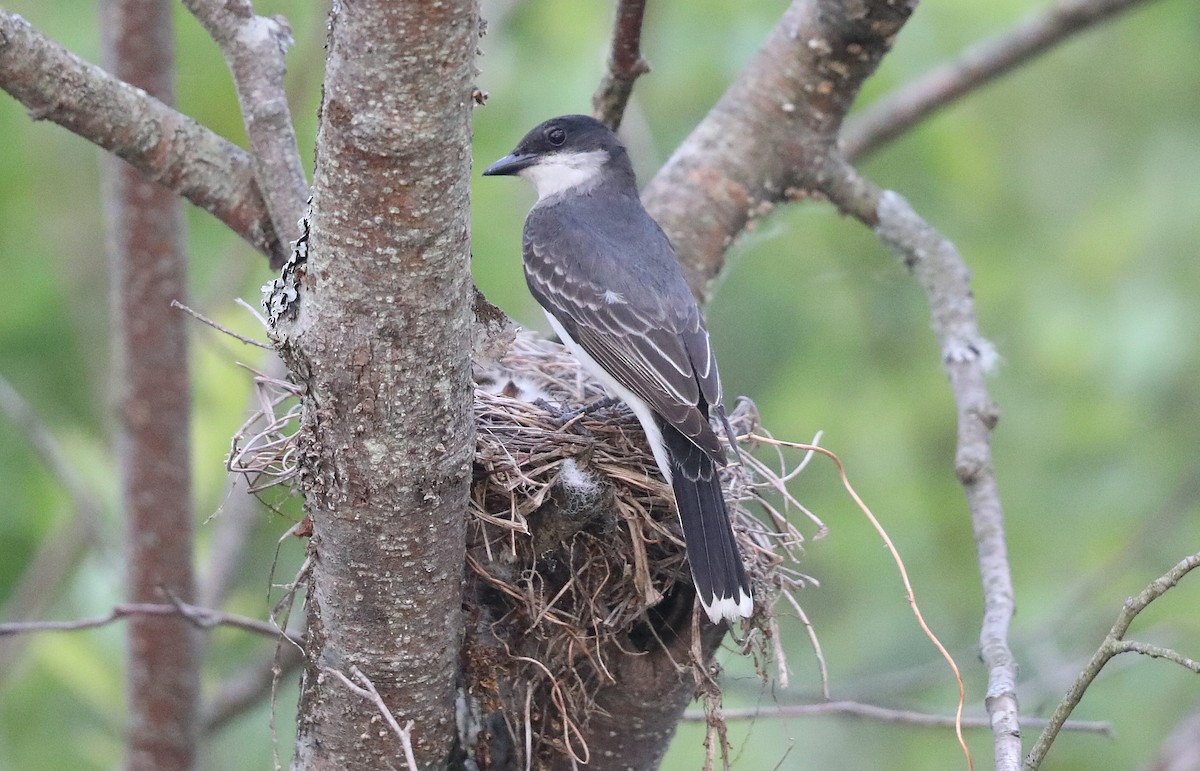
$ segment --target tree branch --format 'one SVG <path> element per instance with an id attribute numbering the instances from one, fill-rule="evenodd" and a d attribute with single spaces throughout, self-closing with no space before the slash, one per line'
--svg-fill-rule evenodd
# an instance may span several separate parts
<path id="1" fill-rule="evenodd" d="M 614 25 L 608 68 L 593 98 L 593 116 L 615 131 L 619 127 L 636 79 L 641 75 L 651 71 L 649 65 L 641 55 L 640 42 L 646 0 L 619 0 Z"/>
<path id="2" fill-rule="evenodd" d="M 284 86 L 286 51 L 292 42 L 291 30 L 283 17 L 269 18 L 255 15 L 250 0 L 184 0 L 184 4 L 208 31 L 220 49 L 232 74 L 250 146 L 255 175 L 276 232 L 286 244 L 295 241 L 300 236 L 299 219 L 303 217 L 308 188 L 299 153 Z M 272 258 L 271 267 L 282 268 L 282 260 Z"/>
<path id="3" fill-rule="evenodd" d="M 836 206 L 873 228 L 879 239 L 903 261 L 926 294 L 935 333 L 957 407 L 958 429 L 955 471 L 965 490 L 973 527 L 984 594 L 984 617 L 980 636 L 981 656 L 988 672 L 987 708 L 991 719 L 997 769 L 1018 769 L 1021 755 L 1020 725 L 1016 692 L 1017 665 L 1007 640 L 1015 605 L 1001 505 L 990 450 L 990 435 L 1000 415 L 986 388 L 985 373 L 996 361 L 996 352 L 978 331 L 967 267 L 953 244 L 924 222 L 899 194 L 878 188 L 841 159 L 833 157 L 822 175 L 827 182 L 822 189 Z"/>
<path id="4" fill-rule="evenodd" d="M 325 668 L 325 672 L 334 676 L 353 692 L 372 703 L 401 742 L 407 768 L 411 771 L 418 771 L 411 738 L 414 721 L 409 720 L 404 727 L 400 726 L 395 717 L 372 682 L 355 665 L 350 669 L 353 681 L 340 671 L 332 668 Z"/>
<path id="5" fill-rule="evenodd" d="M 270 623 L 247 617 L 223 612 L 182 602 L 168 603 L 124 603 L 116 605 L 104 616 L 66 621 L 41 621 L 0 623 L 0 637 L 25 634 L 49 632 L 75 632 L 105 626 L 119 620 L 142 617 L 181 617 L 197 628 L 208 629 L 217 626 L 227 626 L 276 639 L 283 637 L 298 645 L 303 645 L 303 638 L 290 634 Z"/>
<path id="6" fill-rule="evenodd" d="M 1071 36 L 1086 30 L 1146 0 L 1060 0 L 1056 5 L 1027 18 L 1002 35 L 970 45 L 956 60 L 946 64 L 890 93 L 847 122 L 839 143 L 843 154 L 848 160 L 855 160 L 871 153 L 935 112 L 1044 53 Z"/>
<path id="7" fill-rule="evenodd" d="M 1200 565 L 1200 552 L 1183 559 L 1165 574 L 1151 583 L 1139 594 L 1126 600 L 1114 624 L 1099 647 L 1058 706 L 1024 762 L 1024 768 L 1030 770 L 1039 768 L 1062 726 L 1105 665 L 1120 653 L 1135 652 L 1172 661 L 1200 675 L 1200 663 L 1165 648 L 1124 640 L 1124 636 L 1134 620 L 1143 610 L 1177 584 L 1186 575 Z"/>
<path id="8" fill-rule="evenodd" d="M 843 120 L 865 79 L 873 73 L 916 4 L 915 0 L 795 0 L 753 59 L 642 193 L 646 206 L 671 238 L 695 292 L 700 295 L 721 269 L 728 245 L 754 217 L 766 214 L 775 203 L 797 197 L 803 190 L 820 186 L 819 176 Z"/>
<path id="9" fill-rule="evenodd" d="M 287 250 L 270 224 L 265 203 L 256 184 L 249 155 L 204 127 L 137 88 L 84 61 L 37 32 L 20 16 L 0 10 L 0 86 L 28 109 L 33 120 L 50 120 L 126 161 L 145 176 L 184 197 L 220 220 L 256 249 L 275 260 L 285 259 Z"/>
<path id="10" fill-rule="evenodd" d="M 721 712 L 726 720 L 767 718 L 766 719 L 825 716 L 848 716 L 881 722 L 916 726 L 955 729 L 957 718 L 953 715 L 942 715 L 895 709 L 853 701 L 835 701 L 809 704 L 778 705 L 762 708 L 726 709 Z M 1062 729 L 1103 734 L 1108 737 L 1113 736 L 1111 723 L 1103 721 L 1066 721 Z M 984 729 L 991 728 L 991 717 L 962 717 L 961 724 L 963 728 Z M 1049 720 L 1041 718 L 1024 717 L 1021 725 L 1028 727 L 1048 725 Z M 705 720 L 705 715 L 701 712 L 689 712 L 684 714 L 684 720 L 695 722 Z"/>

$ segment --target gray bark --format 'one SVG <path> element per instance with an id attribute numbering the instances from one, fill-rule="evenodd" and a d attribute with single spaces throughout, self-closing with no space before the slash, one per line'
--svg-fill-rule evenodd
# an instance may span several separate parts
<path id="1" fill-rule="evenodd" d="M 346 673 L 355 665 L 370 679 L 401 726 L 411 720 L 416 761 L 421 768 L 445 768 L 454 742 L 454 700 L 462 624 L 460 608 L 467 505 L 474 437 L 469 359 L 472 292 L 469 273 L 470 110 L 478 15 L 471 0 L 422 5 L 371 0 L 333 7 L 311 217 L 309 256 L 297 275 L 300 294 L 296 312 L 277 327 L 282 353 L 297 382 L 307 386 L 303 427 L 303 483 L 312 530 L 306 668 L 302 685 L 295 769 L 345 769 L 403 767 L 400 742 L 372 703 L 355 694 L 326 670 Z"/>

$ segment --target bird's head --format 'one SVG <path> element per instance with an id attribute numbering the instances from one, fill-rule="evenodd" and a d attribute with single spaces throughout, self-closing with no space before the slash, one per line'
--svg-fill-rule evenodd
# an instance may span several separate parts
<path id="1" fill-rule="evenodd" d="M 548 120 L 538 125 L 524 136 L 512 153 L 496 161 L 483 171 L 483 176 L 516 175 L 529 181 L 535 186 L 540 200 L 571 190 L 582 192 L 607 177 L 632 180 L 632 172 L 625 149 L 614 133 L 597 120 L 585 115 L 567 115 Z"/>

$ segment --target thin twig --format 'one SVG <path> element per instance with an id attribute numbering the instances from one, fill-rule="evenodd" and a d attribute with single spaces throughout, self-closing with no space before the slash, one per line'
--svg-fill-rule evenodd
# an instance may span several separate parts
<path id="1" fill-rule="evenodd" d="M 244 343 L 258 347 L 266 350 L 273 351 L 273 347 L 264 343 L 242 335 L 224 326 L 184 304 L 176 300 L 172 300 L 171 307 L 179 309 L 217 330 Z"/>
<path id="2" fill-rule="evenodd" d="M 1132 652 L 1172 661 L 1200 675 L 1200 663 L 1168 649 L 1123 639 L 1135 618 L 1149 605 L 1178 583 L 1187 574 L 1200 565 L 1200 552 L 1183 559 L 1165 574 L 1150 584 L 1138 595 L 1127 599 L 1114 624 L 1075 682 L 1071 686 L 1051 717 L 1048 724 L 1025 759 L 1024 768 L 1031 770 L 1039 768 L 1061 728 L 1099 673 L 1110 660 L 1121 653 Z"/>
<path id="3" fill-rule="evenodd" d="M 1062 0 L 1053 6 L 1025 19 L 1003 34 L 971 45 L 958 58 L 899 88 L 847 122 L 840 139 L 840 146 L 846 158 L 855 160 L 867 155 L 897 137 L 928 116 L 1053 48 L 1065 39 L 1088 29 L 1146 0 Z"/>
<path id="4" fill-rule="evenodd" d="M 988 672 L 987 707 L 992 720 L 994 751 L 997 771 L 1017 771 L 1021 761 L 1020 722 L 1016 692 L 1017 664 L 1008 640 L 1015 604 L 1001 502 L 990 449 L 990 436 L 1000 414 L 989 395 L 984 374 L 997 362 L 995 348 L 979 333 L 969 281 L 970 272 L 954 245 L 923 220 L 898 193 L 881 190 L 842 159 L 833 156 L 827 164 L 825 192 L 836 206 L 873 228 L 878 238 L 902 260 L 926 294 L 933 326 L 956 405 L 958 428 L 954 470 L 966 494 L 975 539 L 984 595 L 984 613 L 980 636 L 980 654 Z"/>
<path id="5" fill-rule="evenodd" d="M 845 716 L 862 718 L 885 723 L 896 723 L 921 727 L 954 728 L 956 724 L 956 715 L 944 715 L 897 709 L 859 702 L 843 700 L 810 704 L 776 705 L 768 707 L 727 709 L 723 712 L 725 719 L 767 719 L 822 716 Z M 1111 724 L 1105 721 L 1069 721 L 1063 725 L 1064 729 L 1084 732 L 1099 733 L 1111 738 L 1113 734 Z M 988 716 L 969 717 L 964 716 L 961 720 L 962 728 L 988 729 L 992 726 Z M 1049 721 L 1043 718 L 1026 717 L 1022 722 L 1025 727 L 1046 726 Z M 685 712 L 684 720 L 697 722 L 705 720 L 704 712 Z"/>
<path id="6" fill-rule="evenodd" d="M 265 317 L 253 306 L 240 297 L 235 297 L 234 302 L 252 315 L 259 323 L 264 330 L 268 330 L 271 326 Z"/>
<path id="7" fill-rule="evenodd" d="M 615 131 L 620 126 L 634 83 L 639 76 L 650 71 L 650 67 L 640 53 L 640 40 L 646 0 L 619 0 L 615 19 L 608 68 L 593 98 L 593 116 Z"/>
<path id="8" fill-rule="evenodd" d="M 352 665 L 350 669 L 351 674 L 356 682 L 350 680 L 341 671 L 330 668 L 324 668 L 326 672 L 332 674 L 356 694 L 374 703 L 379 712 L 400 740 L 405 756 L 407 766 L 410 771 L 418 771 L 411 739 L 411 733 L 415 721 L 409 720 L 402 728 L 395 717 L 387 706 L 369 678 L 364 675 L 358 667 Z"/>
<path id="9" fill-rule="evenodd" d="M 101 627 L 129 617 L 150 616 L 179 616 L 186 619 L 198 627 L 206 629 L 216 626 L 229 626 L 273 638 L 286 637 L 297 645 L 303 645 L 303 639 L 281 630 L 272 623 L 180 602 L 176 603 L 125 603 L 117 605 L 105 616 L 67 621 L 12 622 L 0 624 L 0 637 L 11 635 L 52 632 L 71 632 Z"/>

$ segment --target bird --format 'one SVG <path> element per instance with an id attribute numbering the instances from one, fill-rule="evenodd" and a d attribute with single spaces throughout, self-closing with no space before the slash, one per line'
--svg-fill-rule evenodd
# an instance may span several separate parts
<path id="1" fill-rule="evenodd" d="M 528 132 L 512 152 L 486 167 L 483 176 L 515 175 L 533 183 L 538 197 L 525 220 L 522 253 L 527 285 L 562 342 L 611 395 L 627 404 L 641 424 L 657 466 L 672 489 L 693 580 L 701 606 L 714 625 L 753 614 L 752 592 L 730 521 L 717 470 L 728 462 L 711 419 L 719 420 L 737 451 L 724 409 L 717 364 L 702 312 L 690 289 L 670 239 L 642 205 L 632 164 L 624 145 L 606 125 L 586 115 L 566 115 L 547 120 Z"/>

